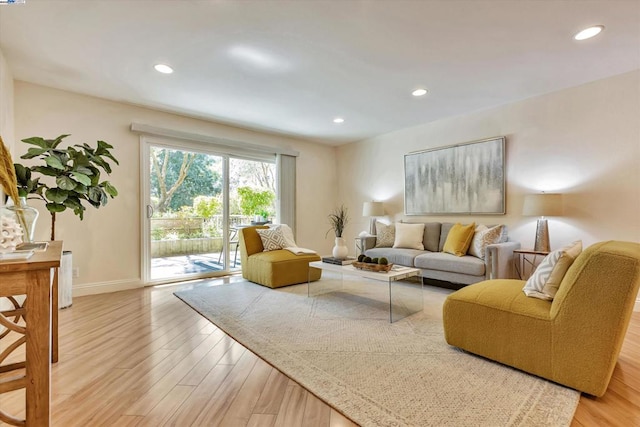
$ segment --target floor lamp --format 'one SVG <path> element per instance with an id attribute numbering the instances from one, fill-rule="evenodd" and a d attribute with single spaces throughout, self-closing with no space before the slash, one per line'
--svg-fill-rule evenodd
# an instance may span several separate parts
<path id="1" fill-rule="evenodd" d="M 370 227 L 369 232 L 372 236 L 375 232 L 375 217 L 380 217 L 384 215 L 384 210 L 382 202 L 376 202 L 373 201 L 369 202 L 364 202 L 363 207 L 363 211 L 362 215 L 366 217 L 371 217 L 370 222 Z"/>
<path id="2" fill-rule="evenodd" d="M 562 215 L 562 194 L 540 193 L 542 194 L 529 194 L 525 196 L 523 210 L 523 215 L 528 216 L 538 216 L 536 233 L 534 251 L 545 252 L 550 252 L 550 246 L 548 229 L 547 216 L 558 216 Z"/>

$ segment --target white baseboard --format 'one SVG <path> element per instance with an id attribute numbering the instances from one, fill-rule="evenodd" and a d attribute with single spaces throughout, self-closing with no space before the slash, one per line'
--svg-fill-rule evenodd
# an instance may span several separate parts
<path id="1" fill-rule="evenodd" d="M 636 301 L 634 306 L 634 310 L 632 311 L 636 311 L 640 312 L 640 299 L 639 297 Z"/>
<path id="2" fill-rule="evenodd" d="M 143 287 L 142 280 L 139 279 L 135 280 L 121 280 L 74 285 L 73 288 L 73 297 L 77 297 L 81 296 L 115 292 Z"/>

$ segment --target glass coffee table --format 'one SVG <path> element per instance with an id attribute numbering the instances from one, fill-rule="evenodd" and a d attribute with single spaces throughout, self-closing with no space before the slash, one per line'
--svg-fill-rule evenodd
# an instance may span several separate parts
<path id="1" fill-rule="evenodd" d="M 376 272 L 358 269 L 351 265 L 342 266 L 319 261 L 309 262 L 308 266 L 345 275 L 357 276 L 379 282 L 388 283 L 389 313 L 389 319 L 391 323 L 423 310 L 424 306 L 422 280 L 419 276 L 420 269 L 401 266 L 395 266 L 388 272 Z M 328 281 L 319 280 L 311 283 L 308 278 L 308 296 L 310 297 L 340 290 L 335 285 L 331 286 Z M 419 278 L 419 283 L 405 281 L 405 279 L 415 278 Z"/>

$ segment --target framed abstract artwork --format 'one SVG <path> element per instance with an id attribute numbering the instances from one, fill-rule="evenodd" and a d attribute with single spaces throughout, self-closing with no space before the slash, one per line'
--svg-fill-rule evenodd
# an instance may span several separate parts
<path id="1" fill-rule="evenodd" d="M 404 156 L 405 180 L 405 215 L 475 214 L 505 214 L 505 137 L 495 137 L 493 138 L 410 153 Z"/>

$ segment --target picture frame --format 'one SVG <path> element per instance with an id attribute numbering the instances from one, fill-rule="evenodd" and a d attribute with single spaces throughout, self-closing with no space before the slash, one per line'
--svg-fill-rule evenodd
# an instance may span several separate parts
<path id="1" fill-rule="evenodd" d="M 409 153 L 404 156 L 405 187 L 404 208 L 406 215 L 447 215 L 451 214 L 484 215 L 502 215 L 506 214 L 505 187 L 505 151 L 506 139 L 502 136 Z"/>

